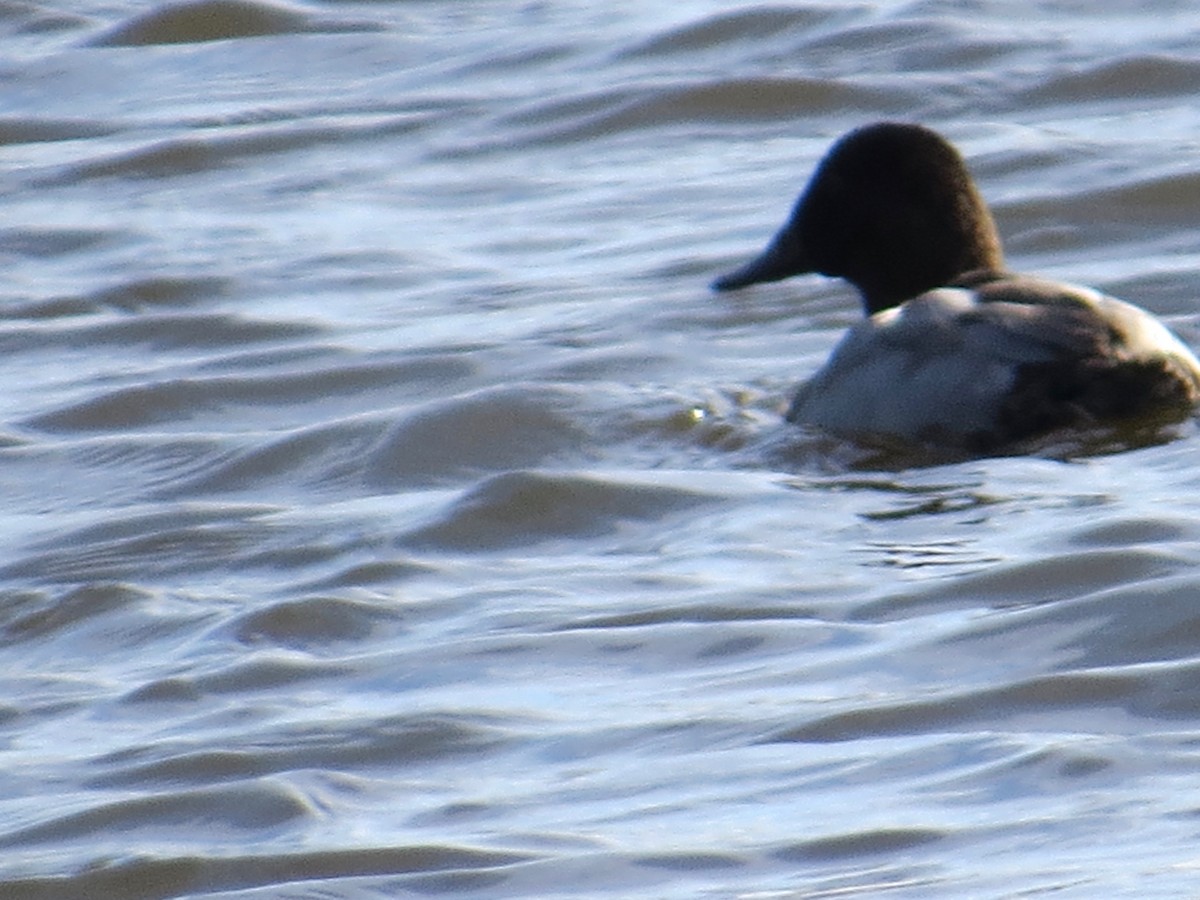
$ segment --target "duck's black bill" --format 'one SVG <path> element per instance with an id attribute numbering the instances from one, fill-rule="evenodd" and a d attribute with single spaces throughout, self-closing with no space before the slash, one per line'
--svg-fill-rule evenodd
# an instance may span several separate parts
<path id="1" fill-rule="evenodd" d="M 778 234 L 762 254 L 736 270 L 721 276 L 712 282 L 712 288 L 717 291 L 734 290 L 754 284 L 778 281 L 788 277 L 813 271 L 806 254 L 790 228 Z"/>

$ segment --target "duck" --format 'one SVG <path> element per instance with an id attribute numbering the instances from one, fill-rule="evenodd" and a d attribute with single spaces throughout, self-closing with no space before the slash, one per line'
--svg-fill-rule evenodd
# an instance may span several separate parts
<path id="1" fill-rule="evenodd" d="M 1000 452 L 1052 434 L 1125 426 L 1158 428 L 1187 419 L 1200 400 L 1200 363 L 1190 349 L 1149 311 L 1091 288 L 1007 271 L 997 226 L 959 151 L 938 133 L 918 123 L 880 122 L 855 129 L 836 141 L 817 166 L 786 222 L 757 257 L 712 282 L 716 291 L 729 291 L 809 273 L 844 279 L 859 291 L 866 316 L 846 332 L 824 365 L 797 391 L 785 415 L 788 421 L 850 439 L 897 441 L 978 453 Z"/>

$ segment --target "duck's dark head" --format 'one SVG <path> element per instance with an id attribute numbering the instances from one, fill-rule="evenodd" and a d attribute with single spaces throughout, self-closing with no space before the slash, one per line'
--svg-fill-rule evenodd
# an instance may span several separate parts
<path id="1" fill-rule="evenodd" d="M 728 290 L 811 272 L 847 279 L 860 290 L 868 314 L 886 309 L 974 270 L 1000 270 L 1004 262 L 995 224 L 958 151 L 937 133 L 916 124 L 880 123 L 858 129 L 841 138 L 824 157 L 785 225 L 759 257 L 713 282 L 714 290 Z"/>

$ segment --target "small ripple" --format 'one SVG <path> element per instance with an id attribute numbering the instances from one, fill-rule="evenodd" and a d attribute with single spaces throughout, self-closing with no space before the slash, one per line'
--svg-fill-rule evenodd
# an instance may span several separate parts
<path id="1" fill-rule="evenodd" d="M 234 639 L 248 645 L 269 643 L 277 646 L 310 651 L 335 643 L 366 640 L 385 628 L 396 629 L 403 618 L 394 607 L 353 600 L 325 597 L 315 597 L 276 603 L 240 616 L 230 626 Z M 394 573 L 394 566 L 388 569 Z"/>
<path id="2" fill-rule="evenodd" d="M 1135 547 L 1085 551 L 1021 562 L 992 565 L 982 571 L 945 581 L 936 581 L 911 593 L 897 594 L 859 606 L 853 615 L 857 621 L 886 621 L 955 609 L 989 606 L 993 608 L 1020 608 L 1060 602 L 1108 588 L 1148 581 L 1171 574 L 1188 563 L 1173 553 L 1156 549 Z"/>
<path id="3" fill-rule="evenodd" d="M 1164 228 L 1170 225 L 1190 226 L 1194 220 L 1194 211 L 1200 200 L 1200 174 L 1192 171 L 1177 171 L 1162 175 L 1123 178 L 1120 184 L 1111 187 L 1099 186 L 1073 194 L 1057 192 L 1052 196 L 1041 196 L 1007 204 L 1004 215 L 1019 229 L 1036 231 L 1043 222 L 1087 222 L 1091 228 L 1104 226 L 1113 209 L 1121 209 L 1120 223 L 1125 227 L 1141 227 L 1148 223 Z"/>
<path id="4" fill-rule="evenodd" d="M 1144 105 L 1149 98 L 1185 96 L 1191 93 L 1200 77 L 1200 62 L 1193 59 L 1158 55 L 1145 55 L 1106 61 L 1079 68 L 1066 69 L 1047 77 L 1040 77 L 1036 86 L 1024 91 L 1024 100 L 1029 103 L 1050 105 L 1083 102 L 1090 104 L 1101 104 L 1125 97 Z M 1015 95 L 1012 102 L 1021 102 Z"/>
<path id="5" fill-rule="evenodd" d="M 46 638 L 93 619 L 97 619 L 144 604 L 153 595 L 136 588 L 119 584 L 86 585 L 56 597 L 49 597 L 37 592 L 25 592 L 19 595 L 6 595 L 2 605 L 3 619 L 2 627 L 5 643 Z"/>
<path id="6" fill-rule="evenodd" d="M 303 11 L 285 6 L 247 0 L 195 0 L 165 5 L 136 17 L 112 29 L 90 42 L 93 47 L 124 47 L 203 42 L 318 32 L 326 33 L 333 32 L 382 30 L 381 26 L 363 22 L 340 22 L 318 21 Z"/>
<path id="7" fill-rule="evenodd" d="M 26 653 L 34 653 L 42 660 L 64 661 L 74 670 L 81 658 L 98 659 L 111 655 L 134 654 L 149 657 L 194 630 L 212 615 L 184 600 L 177 600 L 168 595 L 148 592 L 127 583 L 84 583 L 65 591 L 29 591 L 0 593 L 0 646 L 24 645 Z M 20 702 L 25 703 L 31 698 L 23 695 Z"/>
<path id="8" fill-rule="evenodd" d="M 1149 544 L 1172 544 L 1186 541 L 1193 543 L 1200 542 L 1200 528 L 1195 521 L 1175 518 L 1138 518 L 1114 517 L 1106 520 L 1090 522 L 1070 537 L 1070 543 L 1086 548 L 1124 548 Z"/>
<path id="9" fill-rule="evenodd" d="M 647 610 L 584 618 L 557 626 L 554 630 L 643 628 L 649 626 L 688 623 L 735 623 L 764 621 L 768 622 L 819 618 L 814 608 L 796 604 L 773 606 L 740 606 L 698 603 L 679 607 L 664 607 Z"/>
<path id="10" fill-rule="evenodd" d="M 445 551 L 485 551 L 555 540 L 594 537 L 614 533 L 624 524 L 635 521 L 658 521 L 683 510 L 711 502 L 712 497 L 695 490 L 643 482 L 622 482 L 600 477 L 534 472 L 510 472 L 487 479 L 454 502 L 435 521 L 408 534 L 402 541 L 409 546 Z"/>
<path id="11" fill-rule="evenodd" d="M 3 24 L 6 35 L 11 34 L 36 35 L 84 29 L 93 23 L 83 16 L 52 8 L 55 4 L 32 2 L 32 0 L 11 0 L 0 5 L 0 20 Z"/>
<path id="12" fill-rule="evenodd" d="M 694 852 L 688 853 L 655 854 L 634 858 L 634 864 L 647 867 L 682 872 L 698 872 L 738 868 L 746 865 L 747 861 L 735 855 L 723 853 L 708 853 Z"/>
<path id="13" fill-rule="evenodd" d="M 26 426 L 52 432 L 117 431 L 171 422 L 192 423 L 197 417 L 235 406 L 262 407 L 310 402 L 391 387 L 413 381 L 462 374 L 464 364 L 451 360 L 440 363 L 423 360 L 333 366 L 325 369 L 255 375 L 231 375 L 167 379 L 150 384 L 139 384 L 110 391 L 26 420 Z M 199 340 L 223 345 L 231 341 L 271 340 L 282 337 L 291 330 L 289 324 L 265 323 L 248 329 L 235 319 L 226 323 L 228 335 L 209 335 Z M 190 328 L 177 329 L 161 323 L 127 327 L 115 327 L 108 335 L 127 342 L 134 337 L 197 340 Z M 215 325 L 222 319 L 205 316 L 202 321 Z"/>
<path id="14" fill-rule="evenodd" d="M 236 315 L 181 314 L 159 314 L 74 324 L 56 323 L 52 328 L 40 323 L 9 326 L 0 332 L 0 351 L 10 356 L 18 353 L 77 347 L 83 344 L 93 347 L 147 347 L 162 349 L 235 347 L 246 344 L 276 342 L 319 334 L 319 329 L 293 323 L 248 320 Z M 89 419 L 88 408 L 101 413 L 110 399 L 120 404 L 125 389 L 101 398 L 92 399 L 72 408 L 79 411 L 76 423 Z M 156 395 L 155 385 L 132 388 L 136 396 L 150 398 Z M 64 422 L 72 419 L 76 414 L 64 411 Z M 52 412 L 46 420 L 48 425 L 56 419 Z M 170 382 L 161 386 L 170 394 Z"/>
<path id="15" fill-rule="evenodd" d="M 852 20 L 844 27 L 817 30 L 797 44 L 793 51 L 817 65 L 833 64 L 838 71 L 844 71 L 844 59 L 848 56 L 869 58 L 872 66 L 884 64 L 893 72 L 903 72 L 905 78 L 912 79 L 916 73 L 944 71 L 953 76 L 959 87 L 974 67 L 986 72 L 1006 55 L 1016 50 L 1027 50 L 1036 39 L 1027 34 L 1013 35 L 998 27 L 981 28 L 977 22 L 964 19 L 954 20 L 943 17 L 917 15 L 908 17 L 871 16 L 865 24 L 855 24 L 863 18 Z"/>
<path id="16" fill-rule="evenodd" d="M 797 8 L 758 6 L 751 10 L 716 14 L 699 21 L 671 28 L 620 53 L 617 58 L 635 59 L 693 52 L 727 44 L 734 41 L 746 41 L 760 44 L 763 40 L 780 33 L 799 32 L 816 28 L 836 18 L 843 17 L 863 9 L 852 5 L 822 7 L 807 4 Z"/>
<path id="17" fill-rule="evenodd" d="M 635 86 L 569 99 L 543 101 L 500 120 L 499 125 L 520 128 L 523 142 L 548 145 L 604 137 L 623 132 L 693 122 L 710 123 L 714 121 L 775 123 L 804 115 L 839 112 L 847 108 L 902 109 L 912 104 L 898 89 L 875 88 L 832 79 L 778 76 L 774 77 L 730 78 L 717 82 L 688 83 L 673 85 Z M 477 152 L 486 148 L 476 147 L 463 153 Z"/>
<path id="18" fill-rule="evenodd" d="M 202 465 L 180 473 L 178 477 L 157 487 L 157 497 L 191 497 L 199 495 L 216 495 L 245 490 L 262 490 L 280 486 L 330 487 L 361 479 L 363 455 L 370 450 L 386 426 L 380 422 L 367 419 L 305 428 L 249 449 L 212 456 Z"/>
<path id="19" fill-rule="evenodd" d="M 1125 753 L 1115 742 L 1107 743 L 1099 739 L 1081 746 L 1063 744 L 1006 754 L 1000 758 L 940 780 L 937 790 L 966 802 L 1003 796 L 1009 802 L 1023 798 L 1036 798 L 1045 794 L 1047 785 L 1089 779 L 1093 790 L 1100 789 L 1099 780 L 1109 778 L 1121 779 L 1120 758 Z"/>
<path id="20" fill-rule="evenodd" d="M 73 875 L 9 880 L 3 884 L 9 895 L 27 900 L 58 900 L 65 897 L 171 897 L 193 895 L 200 884 L 221 892 L 270 886 L 276 892 L 288 884 L 392 876 L 379 889 L 381 895 L 395 895 L 397 876 L 410 876 L 401 883 L 422 893 L 455 892 L 503 882 L 508 868 L 540 858 L 533 854 L 494 851 L 450 845 L 406 845 L 287 854 L 198 856 L 134 859 L 99 865 Z"/>
<path id="21" fill-rule="evenodd" d="M 331 678 L 347 674 L 352 670 L 349 665 L 314 661 L 307 656 L 267 652 L 262 652 L 246 659 L 241 659 L 216 671 L 196 676 L 188 680 L 201 696 L 261 692 L 302 684 L 319 679 Z"/>
<path id="22" fill-rule="evenodd" d="M 377 489 L 432 482 L 476 473 L 534 466 L 580 450 L 586 445 L 586 434 L 570 416 L 578 399 L 571 393 L 560 389 L 516 385 L 490 389 L 428 405 L 397 423 L 370 454 L 366 463 L 366 480 Z"/>
<path id="23" fill-rule="evenodd" d="M 213 459 L 227 457 L 228 451 L 220 440 L 214 437 L 191 435 L 178 437 L 142 435 L 132 436 L 102 436 L 61 442 L 50 448 L 38 441 L 3 453 L 6 470 L 15 478 L 20 472 L 29 474 L 17 482 L 27 486 L 28 499 L 36 502 L 43 513 L 55 509 L 77 513 L 87 509 L 110 508 L 115 484 L 133 484 L 138 489 L 152 489 L 156 484 L 177 482 L 192 472 L 211 466 Z M 87 489 L 77 480 L 80 472 L 88 472 Z M 19 496 L 15 490 L 9 489 L 10 500 Z"/>
<path id="24" fill-rule="evenodd" d="M 1200 585 L 1188 566 L 1183 574 L 1112 586 L 1039 607 L 1015 611 L 998 618 L 989 618 L 945 641 L 943 647 L 961 654 L 989 657 L 1003 656 L 1037 646 L 1043 659 L 1056 660 L 1056 668 L 1077 667 L 1106 670 L 1132 665 L 1169 663 L 1200 658 L 1200 610 L 1195 601 Z"/>
<path id="25" fill-rule="evenodd" d="M 191 742 L 176 744 L 160 741 L 97 760 L 95 766 L 107 770 L 93 778 L 95 786 L 151 786 L 164 783 L 208 783 L 247 773 L 260 776 L 309 769 L 342 771 L 383 766 L 398 774 L 401 768 L 449 761 L 460 765 L 464 757 L 487 757 L 506 747 L 513 740 L 513 730 L 502 721 L 465 714 L 402 715 L 372 719 L 358 715 L 351 719 L 325 716 L 311 726 L 290 728 L 269 725 L 264 733 L 231 733 L 222 739 L 222 757 L 215 759 Z M 199 739 L 200 746 L 206 747 L 205 739 Z"/>
<path id="26" fill-rule="evenodd" d="M 98 228 L 27 228 L 0 229 L 0 254 L 37 259 L 51 259 L 77 253 L 93 251 L 107 244 L 119 242 L 127 237 L 120 232 Z M 6 306 L 0 315 L 11 316 L 10 307 Z"/>
<path id="27" fill-rule="evenodd" d="M 131 313 L 164 308 L 190 307 L 204 301 L 211 301 L 232 292 L 234 279 L 222 277 L 169 277 L 138 278 L 107 287 L 87 295 L 83 298 L 92 303 L 99 309 L 114 309 Z"/>
<path id="28" fill-rule="evenodd" d="M 0 319 L 19 320 L 43 320 L 82 316 L 114 311 L 138 313 L 165 308 L 192 306 L 224 296 L 231 286 L 232 280 L 215 277 L 188 278 L 180 277 L 161 277 L 133 280 L 84 295 L 57 297 L 7 304 L 0 312 Z M 31 256 L 56 256 L 89 251 L 102 244 L 125 239 L 123 235 L 101 231 L 69 230 L 36 230 L 11 232 L 0 236 L 0 249 Z M 101 338 L 110 324 L 90 323 L 80 327 L 97 329 L 97 336 Z M 52 343 L 55 332 L 39 331 L 36 336 Z M 204 336 L 205 329 L 197 328 L 191 341 Z M 69 339 L 78 339 L 78 330 L 65 331 Z M 132 328 L 152 328 L 146 324 Z"/>
<path id="29" fill-rule="evenodd" d="M 248 751 L 204 750 L 181 753 L 163 761 L 146 764 L 137 764 L 89 780 L 86 785 L 93 789 L 136 786 L 142 788 L 152 785 L 201 785 L 248 779 L 264 773 L 255 753 Z M 133 750 L 130 755 L 136 755 L 139 751 Z"/>
<path id="30" fill-rule="evenodd" d="M 325 145 L 344 145 L 356 139 L 375 140 L 407 134 L 424 126 L 425 117 L 407 113 L 374 117 L 366 122 L 356 115 L 336 124 L 298 124 L 292 120 L 280 125 L 234 127 L 234 134 L 170 139 L 110 156 L 70 165 L 43 177 L 38 183 L 44 187 L 61 187 L 101 178 L 157 179 L 191 175 L 238 165 L 249 159 Z"/>
<path id="31" fill-rule="evenodd" d="M 165 839 L 165 832 L 174 832 L 183 837 L 194 836 L 197 822 L 204 822 L 206 832 L 216 841 L 218 832 L 223 831 L 230 837 L 245 836 L 246 832 L 269 830 L 312 815 L 313 810 L 307 799 L 296 791 L 283 785 L 260 782 L 256 784 L 210 788 L 124 800 L 65 815 L 39 825 L 16 829 L 0 836 L 0 847 L 14 847 L 91 838 L 103 835 L 107 841 L 117 834 L 128 835 L 144 831 L 153 833 L 156 839 Z"/>
<path id="32" fill-rule="evenodd" d="M 46 583 L 74 583 L 136 581 L 148 577 L 148 572 L 196 572 L 217 569 L 227 572 L 232 561 L 240 557 L 243 564 L 279 566 L 290 561 L 271 554 L 298 553 L 291 566 L 322 560 L 335 551 L 313 544 L 296 547 L 300 538 L 290 529 L 280 530 L 264 520 L 278 508 L 263 506 L 203 506 L 196 504 L 167 507 L 149 513 L 125 514 L 104 523 L 62 533 L 31 549 L 21 560 L 0 571 L 4 577 L 27 577 Z"/>
<path id="33" fill-rule="evenodd" d="M 1194 717 L 1200 707 L 1197 688 L 1200 683 L 1200 664 L 1192 662 L 1168 668 L 1083 670 L 1035 677 L 1003 686 L 955 693 L 938 700 L 876 705 L 823 716 L 801 726 L 779 732 L 765 742 L 844 742 L 896 736 L 969 731 L 981 727 L 995 730 L 1002 725 L 1017 730 L 1052 728 L 1058 731 L 1111 733 L 1120 729 L 1120 723 L 1151 718 L 1174 720 Z M 1138 732 L 1145 726 L 1134 724 Z"/>
<path id="34" fill-rule="evenodd" d="M 115 126 L 88 119 L 53 119 L 30 117 L 0 117 L 0 146 L 78 140 L 107 136 L 114 133 L 119 129 Z"/>
<path id="35" fill-rule="evenodd" d="M 814 839 L 780 849 L 774 854 L 777 858 L 790 862 L 832 861 L 860 857 L 884 855 L 913 849 L 946 840 L 950 833 L 938 829 L 920 828 L 895 828 L 874 830 Z"/>
<path id="36" fill-rule="evenodd" d="M 354 564 L 306 584 L 301 589 L 316 591 L 391 585 L 419 574 L 426 574 L 430 571 L 428 567 L 409 561 L 395 561 L 386 560 Z"/>

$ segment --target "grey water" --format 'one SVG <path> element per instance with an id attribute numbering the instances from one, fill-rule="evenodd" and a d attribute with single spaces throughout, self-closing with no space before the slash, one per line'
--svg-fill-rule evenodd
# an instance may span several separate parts
<path id="1" fill-rule="evenodd" d="M 1013 268 L 1092 285 L 1147 307 L 1200 347 L 1200 13 L 1191 3 L 883 2 L 744 4 L 447 0 L 290 3 L 0 2 L 0 348 L 0 898 L 730 897 L 1182 897 L 1200 884 L 1200 436 L 1189 422 L 1154 446 L 913 465 L 864 460 L 856 448 L 785 425 L 779 411 L 861 311 L 847 286 L 813 277 L 730 295 L 711 294 L 708 281 L 762 246 L 832 139 L 877 118 L 924 122 L 960 146 L 997 218 Z"/>

